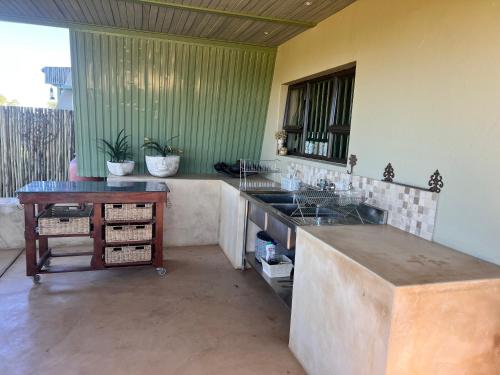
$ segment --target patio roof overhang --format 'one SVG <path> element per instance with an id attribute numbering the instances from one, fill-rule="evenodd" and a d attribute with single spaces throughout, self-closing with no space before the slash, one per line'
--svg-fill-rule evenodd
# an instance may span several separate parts
<path id="1" fill-rule="evenodd" d="M 254 0 L 250 1 L 230 0 L 193 0 L 189 1 L 137 0 L 102 0 L 98 1 L 84 0 L 3 0 L 0 9 L 0 20 L 7 21 L 75 28 L 96 27 L 182 36 L 274 47 L 302 32 L 313 27 L 319 22 L 354 2 L 356 0 Z"/>

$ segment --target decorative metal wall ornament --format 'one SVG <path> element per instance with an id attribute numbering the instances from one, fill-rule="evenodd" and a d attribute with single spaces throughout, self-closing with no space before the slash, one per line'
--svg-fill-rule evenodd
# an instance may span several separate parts
<path id="1" fill-rule="evenodd" d="M 395 178 L 394 168 L 393 168 L 391 163 L 388 163 L 388 164 L 385 169 L 383 175 L 384 178 L 383 181 L 388 182 L 393 182 L 394 176 Z"/>
<path id="2" fill-rule="evenodd" d="M 428 183 L 429 187 L 429 191 L 439 193 L 441 192 L 441 190 L 444 186 L 443 178 L 439 171 L 440 170 L 436 170 L 433 175 L 430 176 L 430 179 Z"/>
<path id="3" fill-rule="evenodd" d="M 356 165 L 358 160 L 356 155 L 355 154 L 351 154 L 348 160 L 349 161 L 348 163 L 350 166 L 350 171 L 347 171 L 347 174 L 351 174 L 353 173 L 353 169 L 355 165 Z"/>

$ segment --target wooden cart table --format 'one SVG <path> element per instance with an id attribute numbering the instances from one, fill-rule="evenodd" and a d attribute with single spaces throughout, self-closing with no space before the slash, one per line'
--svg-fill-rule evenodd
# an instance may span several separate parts
<path id="1" fill-rule="evenodd" d="M 17 192 L 20 203 L 24 205 L 25 223 L 25 237 L 26 275 L 33 277 L 33 282 L 38 283 L 40 279 L 40 274 L 66 272 L 97 270 L 102 270 L 114 267 L 153 265 L 161 276 L 167 272 L 163 266 L 163 212 L 167 197 L 168 188 L 165 183 L 155 182 L 73 182 L 36 181 L 22 187 Z M 40 234 L 38 230 L 38 221 L 44 213 L 53 208 L 57 204 L 73 204 L 91 207 L 89 230 L 87 234 Z M 104 254 L 106 247 L 119 246 L 132 246 L 141 245 L 148 246 L 151 252 L 151 259 L 147 261 L 120 263 L 106 263 Z M 48 244 L 48 239 L 52 237 L 76 237 L 74 236 L 89 237 L 93 238 L 93 251 L 73 253 L 53 253 Z M 152 211 L 151 217 L 146 220 L 106 220 L 105 209 L 126 204 L 148 205 Z M 129 240 L 109 242 L 106 238 L 106 226 L 137 226 L 142 225 L 152 229 L 151 238 L 147 240 Z M 92 256 L 89 266 L 50 267 L 50 258 L 66 256 Z"/>

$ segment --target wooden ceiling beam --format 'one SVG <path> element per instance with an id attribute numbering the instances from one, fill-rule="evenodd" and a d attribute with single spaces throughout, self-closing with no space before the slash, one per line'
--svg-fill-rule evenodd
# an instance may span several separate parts
<path id="1" fill-rule="evenodd" d="M 202 37 L 178 35 L 160 32 L 124 28 L 86 23 L 74 21 L 56 20 L 44 17 L 36 17 L 16 16 L 4 15 L 0 13 L 0 21 L 38 25 L 52 27 L 67 28 L 71 30 L 97 33 L 101 34 L 124 35 L 139 37 L 152 38 L 187 43 L 206 44 L 230 47 L 252 48 L 262 50 L 274 50 L 277 48 L 272 45 L 259 44 L 235 41 L 222 40 L 218 39 L 210 39 Z"/>
<path id="2" fill-rule="evenodd" d="M 180 10 L 202 13 L 230 17 L 239 18 L 256 21 L 272 23 L 293 26 L 297 26 L 305 28 L 311 28 L 316 26 L 317 23 L 300 20 L 277 18 L 248 13 L 211 8 L 204 7 L 161 0 L 119 0 L 121 1 L 130 2 L 143 5 L 150 5 Z"/>

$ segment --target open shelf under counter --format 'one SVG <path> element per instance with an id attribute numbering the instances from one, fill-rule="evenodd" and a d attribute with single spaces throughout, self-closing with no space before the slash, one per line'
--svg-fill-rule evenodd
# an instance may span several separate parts
<path id="1" fill-rule="evenodd" d="M 290 309 L 292 304 L 292 300 L 293 280 L 289 277 L 285 277 L 271 278 L 264 273 L 262 266 L 255 258 L 255 253 L 251 252 L 247 252 L 245 255 L 245 259 L 248 264 L 260 275 L 271 288 L 280 298 L 285 304 Z"/>

